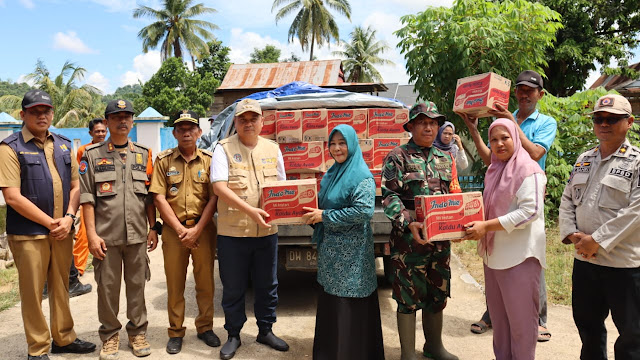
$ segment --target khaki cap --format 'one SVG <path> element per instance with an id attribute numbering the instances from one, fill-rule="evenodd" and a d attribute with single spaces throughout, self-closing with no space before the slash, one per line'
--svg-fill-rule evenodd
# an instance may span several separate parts
<path id="1" fill-rule="evenodd" d="M 188 122 L 193 123 L 199 126 L 198 114 L 196 112 L 188 110 L 182 110 L 178 117 L 179 118 L 174 121 L 174 125 L 183 122 Z"/>
<path id="2" fill-rule="evenodd" d="M 246 112 L 253 112 L 262 115 L 262 111 L 260 105 L 258 101 L 253 99 L 244 99 L 239 102 L 236 106 L 235 116 L 238 116 Z"/>
<path id="3" fill-rule="evenodd" d="M 608 94 L 599 98 L 596 103 L 594 107 L 594 111 L 590 112 L 589 114 L 600 112 L 608 112 L 613 114 L 617 114 L 630 116 L 632 113 L 632 109 L 631 105 L 628 100 L 624 97 L 620 95 L 616 94 Z"/>

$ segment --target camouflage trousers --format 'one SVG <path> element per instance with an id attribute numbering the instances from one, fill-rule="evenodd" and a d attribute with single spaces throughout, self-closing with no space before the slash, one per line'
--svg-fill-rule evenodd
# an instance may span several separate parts
<path id="1" fill-rule="evenodd" d="M 417 253 L 401 253 L 391 248 L 391 263 L 393 279 L 393 291 L 392 295 L 398 304 L 398 313 L 412 313 L 420 309 L 436 313 L 442 311 L 446 306 L 447 299 L 450 295 L 450 281 L 451 277 L 450 262 L 450 246 L 443 247 L 439 246 L 440 250 L 421 254 Z"/>

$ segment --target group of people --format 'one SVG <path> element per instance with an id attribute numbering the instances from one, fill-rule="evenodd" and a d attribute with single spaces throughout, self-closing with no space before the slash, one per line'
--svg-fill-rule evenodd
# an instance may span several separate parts
<path id="1" fill-rule="evenodd" d="M 18 270 L 24 327 L 28 346 L 28 359 L 48 359 L 48 353 L 92 353 L 97 345 L 76 338 L 69 306 L 69 272 L 73 242 L 73 225 L 79 205 L 97 286 L 101 360 L 118 359 L 121 324 L 118 317 L 122 277 L 126 285 L 128 345 L 135 356 L 148 356 L 152 349 L 146 338 L 147 322 L 144 288 L 150 277 L 148 251 L 154 251 L 162 234 L 169 325 L 166 352 L 180 353 L 185 335 L 185 286 L 188 264 L 192 260 L 198 311 L 195 321 L 198 338 L 211 347 L 220 347 L 220 359 L 232 359 L 241 346 L 240 333 L 246 320 L 245 296 L 251 279 L 258 332 L 256 341 L 279 351 L 288 351 L 289 345 L 273 333 L 278 300 L 277 259 L 277 226 L 269 224 L 269 216 L 260 206 L 259 186 L 286 178 L 283 157 L 276 143 L 259 136 L 264 122 L 259 102 L 245 98 L 236 104 L 234 124 L 237 133 L 219 142 L 212 153 L 195 145 L 202 133 L 196 113 L 186 110 L 175 120 L 173 134 L 179 146 L 159 153 L 154 164 L 150 149 L 127 138 L 133 124 L 132 103 L 121 99 L 108 103 L 104 120 L 95 121 L 109 130 L 109 137 L 86 147 L 76 162 L 69 139 L 48 131 L 54 114 L 51 99 L 43 90 L 30 90 L 23 98 L 21 115 L 24 127 L 0 143 L 0 185 L 7 203 L 7 234 Z M 497 118 L 489 127 L 487 147 L 478 129 L 478 119 L 461 114 L 479 154 L 486 165 L 484 200 L 486 220 L 467 223 L 465 240 L 476 240 L 484 264 L 487 310 L 481 321 L 472 325 L 472 332 L 483 332 L 492 327 L 495 359 L 534 359 L 536 342 L 550 338 L 546 323 L 544 196 L 546 181 L 544 162 L 558 127 L 555 120 L 536 111 L 536 103 L 544 94 L 542 77 L 533 71 L 524 71 L 515 82 L 519 109 L 513 115 L 501 106 L 491 113 Z M 560 209 L 560 231 L 563 242 L 574 245 L 573 314 L 582 342 L 581 359 L 607 359 L 605 320 L 609 311 L 620 334 L 615 347 L 616 359 L 640 358 L 640 247 L 635 236 L 640 196 L 640 151 L 625 138 L 634 121 L 628 100 L 618 95 L 605 95 L 595 104 L 592 116 L 598 146 L 579 156 L 567 184 Z M 459 359 L 445 348 L 442 341 L 443 313 L 450 295 L 450 242 L 426 240 L 415 212 L 414 196 L 461 192 L 457 171 L 468 166 L 465 151 L 452 123 L 429 101 L 413 105 L 404 129 L 412 134 L 409 142 L 392 150 L 384 160 L 382 175 L 382 205 L 393 226 L 390 236 L 392 295 L 397 304 L 397 323 L 402 360 L 416 359 L 415 342 L 416 313 L 420 309 L 425 342 L 421 354 L 435 360 Z M 363 159 L 354 128 L 340 124 L 329 133 L 329 154 L 336 160 L 321 180 L 318 208 L 305 208 L 304 220 L 314 228 L 312 240 L 318 246 L 318 296 L 313 359 L 384 359 L 384 354 L 371 224 L 375 203 L 375 180 Z M 228 336 L 224 345 L 213 331 L 214 263 L 216 252 L 223 289 L 222 304 Z M 40 308 L 46 280 L 51 308 L 50 329 Z M 164 222 L 156 221 L 156 208 Z"/>

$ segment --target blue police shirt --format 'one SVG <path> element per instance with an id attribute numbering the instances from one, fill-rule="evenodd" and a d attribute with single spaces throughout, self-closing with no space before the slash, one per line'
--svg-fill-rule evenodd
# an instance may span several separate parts
<path id="1" fill-rule="evenodd" d="M 542 114 L 536 109 L 531 115 L 520 124 L 520 127 L 527 138 L 535 144 L 542 146 L 545 150 L 545 154 L 537 161 L 543 170 L 545 170 L 545 164 L 548 152 L 555 138 L 557 129 L 557 123 L 555 119 L 550 116 Z M 517 118 L 518 109 L 513 114 L 514 118 Z"/>

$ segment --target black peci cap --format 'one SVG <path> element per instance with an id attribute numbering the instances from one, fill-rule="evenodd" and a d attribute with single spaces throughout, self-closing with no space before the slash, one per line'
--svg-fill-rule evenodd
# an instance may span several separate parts
<path id="1" fill-rule="evenodd" d="M 132 114 L 135 114 L 132 103 L 130 101 L 121 99 L 116 99 L 118 100 L 113 100 L 108 103 L 105 110 L 105 118 L 110 114 L 121 112 L 128 112 Z"/>
<path id="2" fill-rule="evenodd" d="M 521 85 L 525 85 L 530 87 L 535 88 L 543 89 L 543 80 L 540 74 L 532 70 L 525 70 L 517 77 L 515 86 Z"/>
<path id="3" fill-rule="evenodd" d="M 49 94 L 45 91 L 36 89 L 32 89 L 27 92 L 24 96 L 21 105 L 23 109 L 27 109 L 35 106 L 42 105 L 47 106 L 53 108 L 52 100 Z"/>
<path id="4" fill-rule="evenodd" d="M 188 110 L 182 110 L 179 115 L 177 119 L 174 121 L 174 125 L 177 124 L 184 122 L 188 122 L 193 123 L 199 126 L 199 119 L 198 121 L 199 116 L 196 112 Z"/>

